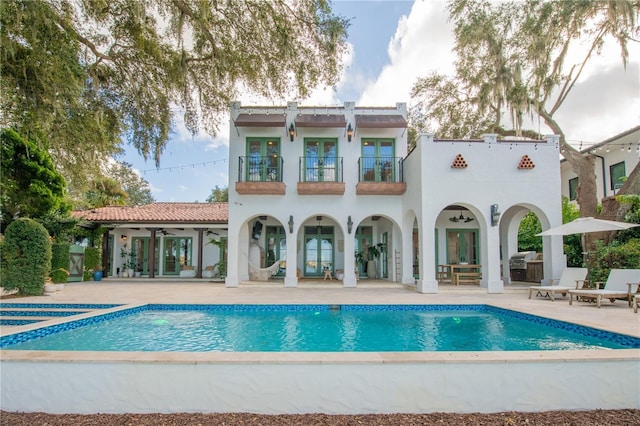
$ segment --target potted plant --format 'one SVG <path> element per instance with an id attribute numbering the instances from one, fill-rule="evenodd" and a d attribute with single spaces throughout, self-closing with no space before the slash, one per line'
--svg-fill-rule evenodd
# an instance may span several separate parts
<path id="1" fill-rule="evenodd" d="M 134 277 L 134 270 L 136 262 L 135 261 L 135 252 L 132 250 L 128 250 L 126 244 L 121 248 L 120 255 L 122 262 L 122 266 L 123 270 L 122 275 L 124 278 L 129 277 Z"/>
<path id="2" fill-rule="evenodd" d="M 356 270 L 356 274 L 360 274 L 357 265 L 361 264 L 363 268 L 363 272 L 366 272 L 366 267 L 367 267 L 366 263 L 367 259 L 367 253 L 364 251 L 356 251 L 355 254 Z"/>
<path id="3" fill-rule="evenodd" d="M 367 265 L 367 276 L 372 279 L 376 278 L 377 273 L 376 270 L 376 260 L 384 250 L 384 244 L 378 243 L 379 244 L 369 246 L 367 250 L 367 256 L 368 260 Z"/>
<path id="4" fill-rule="evenodd" d="M 103 272 L 101 268 L 97 268 L 93 270 L 93 277 L 94 281 L 101 281 L 101 280 L 103 277 Z"/>

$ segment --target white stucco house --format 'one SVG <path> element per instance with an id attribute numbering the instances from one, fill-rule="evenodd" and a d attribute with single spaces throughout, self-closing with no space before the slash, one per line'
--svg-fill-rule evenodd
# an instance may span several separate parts
<path id="1" fill-rule="evenodd" d="M 226 285 L 233 288 L 250 279 L 252 270 L 282 261 L 283 286 L 294 288 L 302 277 L 324 277 L 325 271 L 340 274 L 344 287 L 355 287 L 364 269 L 353 254 L 381 244 L 382 252 L 376 259 L 376 277 L 416 286 L 419 292 L 438 292 L 438 265 L 465 264 L 479 265 L 480 285 L 490 292 L 501 292 L 510 279 L 507 259 L 517 251 L 517 231 L 520 220 L 528 211 L 535 211 L 545 228 L 561 224 L 560 197 L 557 136 L 550 136 L 545 140 L 498 141 L 495 135 L 487 135 L 481 140 L 439 140 L 430 135 L 422 135 L 415 149 L 408 153 L 407 138 L 406 105 L 402 103 L 386 108 L 357 107 L 350 101 L 339 107 L 302 107 L 290 102 L 286 107 L 244 107 L 235 101 L 231 107 L 229 192 L 228 265 Z M 563 269 L 561 238 L 549 238 L 544 243 L 544 276 L 548 279 Z"/>
<path id="2" fill-rule="evenodd" d="M 304 107 L 292 102 L 285 106 L 243 106 L 238 101 L 230 105 L 229 203 L 156 203 L 139 207 L 109 207 L 74 213 L 90 224 L 106 226 L 103 260 L 107 274 L 113 277 L 126 269 L 126 260 L 121 251 L 134 251 L 136 268 L 143 277 L 181 277 L 210 278 L 222 261 L 226 265 L 225 285 L 232 288 L 257 279 L 281 280 L 284 287 L 296 287 L 301 279 L 338 279 L 343 287 L 355 287 L 369 277 L 406 284 L 423 293 L 433 293 L 455 281 L 452 272 L 471 273 L 458 279 L 477 284 L 491 293 L 500 293 L 511 280 L 508 258 L 517 253 L 517 233 L 521 219 L 532 210 L 546 229 L 562 224 L 561 201 L 571 173 L 559 159 L 558 137 L 551 135 L 542 140 L 498 140 L 496 135 L 486 135 L 480 140 L 444 140 L 423 134 L 410 152 L 407 142 L 406 104 L 401 103 L 388 107 L 359 107 L 352 102 L 330 107 Z M 542 284 L 559 275 L 565 265 L 561 237 L 544 237 Z M 619 137 L 637 139 L 639 127 Z M 206 243 L 212 238 L 224 242 L 220 247 Z M 635 166 L 625 159 L 626 174 Z"/>

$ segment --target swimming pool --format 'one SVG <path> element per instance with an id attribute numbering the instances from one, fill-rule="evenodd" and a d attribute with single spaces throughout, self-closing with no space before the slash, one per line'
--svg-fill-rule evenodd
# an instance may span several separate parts
<path id="1" fill-rule="evenodd" d="M 329 414 L 536 411 L 606 408 L 640 408 L 640 349 L 609 349 L 517 351 L 322 352 L 165 352 L 10 350 L 0 349 L 0 406 L 8 411 L 63 413 L 246 412 L 274 414 L 323 412 Z M 54 334 L 62 330 L 102 321 L 107 314 L 109 320 L 153 307 L 146 296 L 130 297 L 131 288 L 114 285 L 105 289 L 106 297 L 97 300 L 142 302 L 73 317 L 53 319 L 43 325 L 27 325 L 13 331 L 2 327 L 3 336 L 18 335 L 29 339 L 29 333 Z M 144 285 L 144 293 L 155 294 L 154 301 L 168 296 L 190 304 L 195 300 L 213 303 L 262 303 L 270 299 L 273 289 L 213 292 L 209 286 L 192 286 L 187 293 L 181 284 L 166 291 L 164 286 Z M 305 304 L 307 299 L 327 304 L 341 300 L 341 309 L 351 303 L 373 303 L 372 290 L 326 295 L 322 292 L 286 293 L 290 304 Z M 589 318 L 606 317 L 621 324 L 637 321 L 632 312 L 624 309 L 606 311 L 549 304 L 551 314 L 565 312 L 556 319 L 569 319 L 590 313 Z M 495 304 L 517 315 L 505 301 L 520 303 L 521 297 L 505 295 Z M 396 292 L 392 297 L 412 304 L 415 298 L 412 293 Z M 547 305 L 529 302 L 525 299 L 522 303 L 534 314 Z M 617 327 L 616 332 L 635 336 L 634 327 Z M 378 296 L 379 304 L 387 304 L 390 290 L 386 289 Z M 443 295 L 444 304 L 460 296 Z M 546 318 L 531 316 L 531 320 L 546 322 Z M 607 330 L 603 322 L 588 320 Z M 162 305 L 168 309 L 186 305 Z M 277 300 L 286 298 L 279 292 Z"/>
<path id="2" fill-rule="evenodd" d="M 640 348 L 640 339 L 486 305 L 156 305 L 146 305 L 3 337 L 0 341 L 0 348 L 12 350 L 187 352 L 412 352 L 435 351 L 506 351 L 616 349 Z"/>

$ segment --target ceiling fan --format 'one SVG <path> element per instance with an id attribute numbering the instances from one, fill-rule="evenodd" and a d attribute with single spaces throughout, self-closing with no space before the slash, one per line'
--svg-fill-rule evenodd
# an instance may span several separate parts
<path id="1" fill-rule="evenodd" d="M 465 218 L 461 211 L 459 216 L 454 216 L 449 218 L 450 221 L 453 222 L 461 222 L 468 223 L 474 220 L 474 218 L 468 216 Z"/>
<path id="2" fill-rule="evenodd" d="M 163 229 L 160 231 L 163 235 L 167 236 L 165 235 L 174 235 L 176 234 L 170 233 L 167 231 Z"/>

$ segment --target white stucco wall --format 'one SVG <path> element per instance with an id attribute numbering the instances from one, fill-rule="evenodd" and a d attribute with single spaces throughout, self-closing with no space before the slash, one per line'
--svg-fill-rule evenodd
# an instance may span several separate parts
<path id="1" fill-rule="evenodd" d="M 502 360 L 490 354 L 407 355 L 389 354 L 317 354 L 325 359 L 315 362 L 302 360 L 309 355 L 288 354 L 287 359 L 297 358 L 298 362 L 288 362 L 283 358 L 276 362 L 260 361 L 265 355 L 221 354 L 228 361 L 220 363 L 204 361 L 212 355 L 201 354 L 188 362 L 139 361 L 1 361 L 0 405 L 6 411 L 61 413 L 103 413 L 246 412 L 272 414 L 295 413 L 355 414 L 374 413 L 484 412 L 607 409 L 640 409 L 640 366 L 636 350 L 626 350 L 617 355 L 572 356 L 570 351 L 563 353 L 524 353 L 504 354 Z M 255 360 L 246 363 L 247 355 Z"/>
<path id="2" fill-rule="evenodd" d="M 361 156 L 361 139 L 367 137 L 390 138 L 395 141 L 395 157 L 406 156 L 406 129 L 356 129 L 352 141 L 348 141 L 345 128 L 297 128 L 294 142 L 290 141 L 286 128 L 274 127 L 235 127 L 234 120 L 240 113 L 285 114 L 288 127 L 298 114 L 343 114 L 347 122 L 355 126 L 355 116 L 371 114 L 406 115 L 406 105 L 401 103 L 389 108 L 357 108 L 353 102 L 346 102 L 343 107 L 304 108 L 290 102 L 287 107 L 259 108 L 243 107 L 235 101 L 231 108 L 230 136 L 229 203 L 229 264 L 226 285 L 233 288 L 249 276 L 245 262 L 248 240 L 243 235 L 243 228 L 258 216 L 267 215 L 270 222 L 278 222 L 284 227 L 287 234 L 287 265 L 295 264 L 298 269 L 303 269 L 302 245 L 305 225 L 317 226 L 316 216 L 323 216 L 323 225 L 334 225 L 336 245 L 339 241 L 344 250 L 336 250 L 335 267 L 345 270 L 344 287 L 356 286 L 354 270 L 354 232 L 358 226 L 368 223 L 373 215 L 386 217 L 393 223 L 402 223 L 402 195 L 355 195 L 359 175 L 358 160 Z M 284 161 L 283 181 L 286 186 L 286 195 L 241 195 L 236 192 L 235 185 L 239 180 L 238 159 L 247 155 L 246 140 L 248 136 L 259 137 L 274 137 L 280 139 L 280 154 Z M 304 156 L 304 139 L 311 138 L 336 138 L 338 143 L 337 155 L 343 158 L 343 178 L 345 190 L 344 195 L 297 195 L 297 185 L 299 178 L 299 158 Z M 297 286 L 296 269 L 287 267 L 287 275 L 284 281 L 284 286 Z M 383 230 L 374 226 L 374 243 L 378 242 Z M 353 231 L 349 235 L 347 225 L 349 215 L 353 223 Z M 293 233 L 289 232 L 288 222 L 293 215 Z"/>
<path id="3" fill-rule="evenodd" d="M 501 239 L 501 233 L 513 234 L 514 228 L 503 224 L 503 217 L 499 226 L 491 226 L 491 205 L 498 204 L 501 214 L 517 205 L 536 212 L 544 226 L 556 226 L 561 224 L 560 172 L 558 162 L 558 148 L 556 136 L 549 136 L 546 141 L 497 141 L 495 135 L 486 135 L 483 140 L 437 140 L 431 135 L 422 135 L 415 150 L 404 163 L 408 188 L 404 204 L 406 209 L 416 212 L 421 238 L 421 278 L 417 288 L 425 293 L 437 291 L 437 282 L 435 278 L 435 234 L 437 228 L 440 251 L 437 258 L 442 259 L 445 254 L 446 229 L 467 227 L 479 229 L 482 270 L 482 286 L 487 288 L 488 292 L 501 292 L 503 287 L 503 273 L 500 268 L 501 260 L 505 261 L 517 250 L 508 239 Z M 548 280 L 565 266 L 561 264 L 562 254 L 561 239 L 554 238 L 545 257 L 545 271 Z M 450 224 L 447 217 L 456 212 L 447 211 L 443 214 L 445 207 L 453 205 L 465 207 L 473 214 L 474 222 L 467 224 Z M 519 169 L 518 165 L 526 154 L 536 167 L 530 169 Z M 467 168 L 453 168 L 452 164 L 459 154 L 466 162 Z M 516 216 L 505 216 L 512 219 Z"/>

